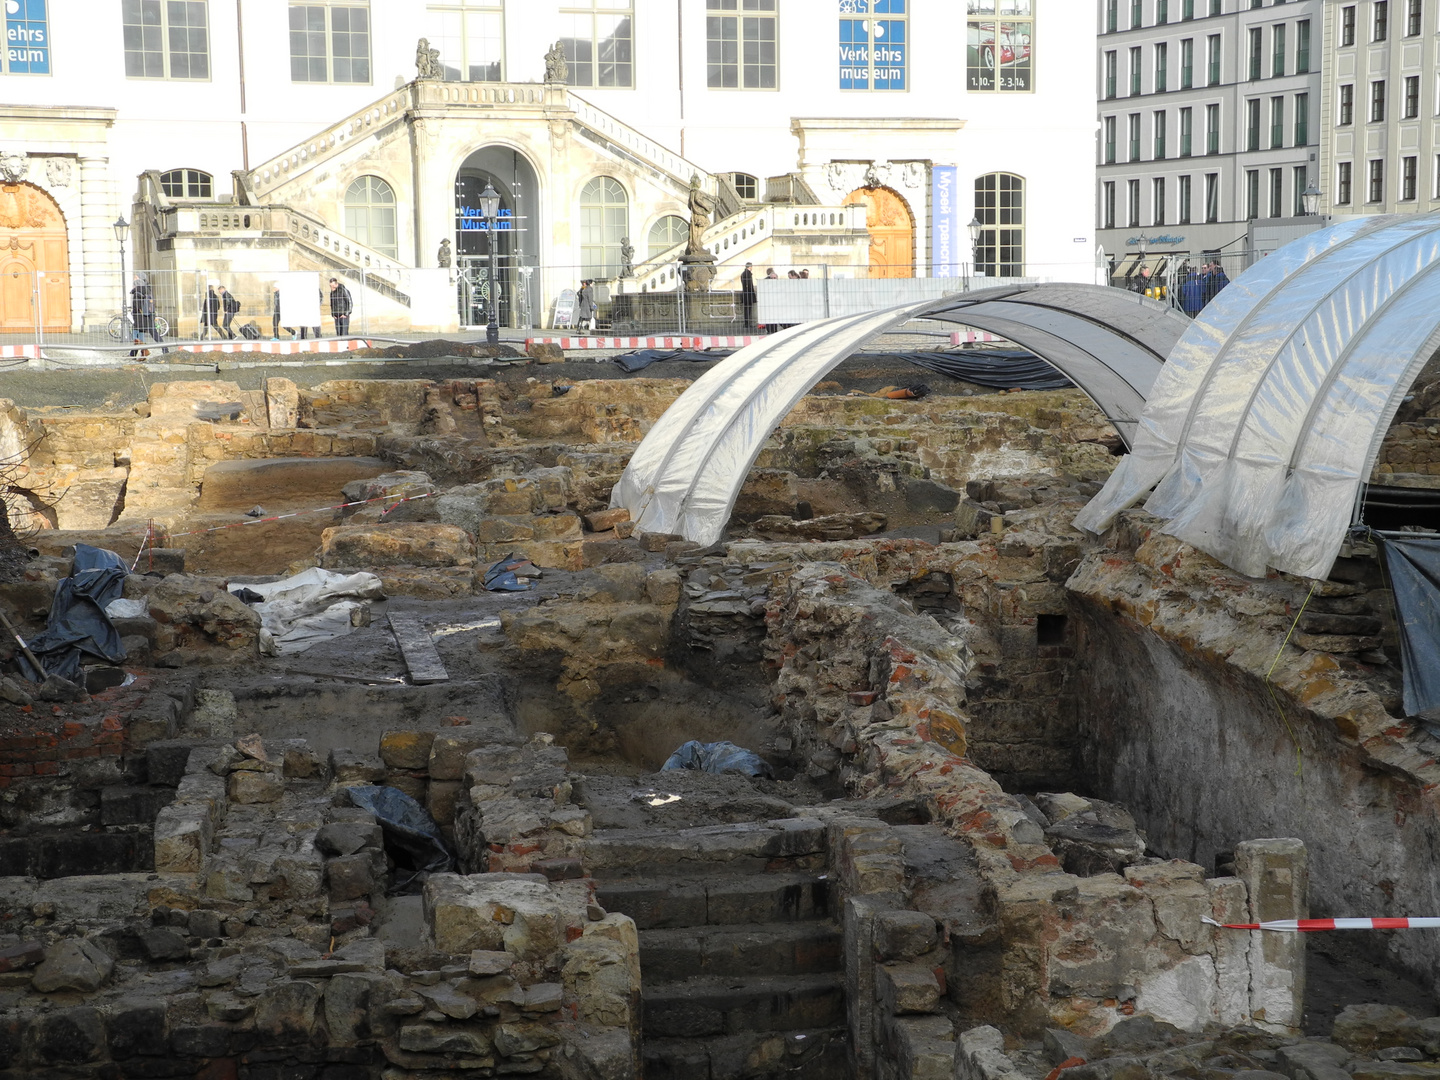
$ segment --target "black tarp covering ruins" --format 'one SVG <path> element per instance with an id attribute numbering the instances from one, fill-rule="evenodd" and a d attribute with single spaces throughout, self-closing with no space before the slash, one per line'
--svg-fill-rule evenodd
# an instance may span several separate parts
<path id="1" fill-rule="evenodd" d="M 353 805 L 372 814 L 381 827 L 386 850 L 398 865 L 392 893 L 411 891 L 420 884 L 428 874 L 454 870 L 455 859 L 437 825 L 426 809 L 410 796 L 392 787 L 363 785 L 349 788 L 348 793 Z"/>
<path id="2" fill-rule="evenodd" d="M 127 574 L 125 565 L 115 552 L 76 543 L 71 575 L 58 583 L 45 630 L 27 644 L 49 675 L 57 675 L 79 685 L 84 685 L 81 666 L 86 656 L 117 664 L 127 656 L 118 633 L 105 612 L 106 607 L 121 596 Z M 33 682 L 43 682 L 45 675 L 35 670 L 23 653 L 16 657 L 26 678 Z"/>
<path id="3" fill-rule="evenodd" d="M 1414 716 L 1440 707 L 1440 536 L 1417 536 L 1413 538 L 1374 534 L 1382 545 L 1395 599 L 1402 653 L 1403 703 L 1406 715 Z"/>

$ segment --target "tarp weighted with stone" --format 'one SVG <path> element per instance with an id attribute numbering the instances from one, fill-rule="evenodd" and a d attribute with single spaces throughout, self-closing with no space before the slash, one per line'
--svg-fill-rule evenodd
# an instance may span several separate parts
<path id="1" fill-rule="evenodd" d="M 374 815 L 377 823 L 381 826 L 386 850 L 396 862 L 397 868 L 393 892 L 404 891 L 423 882 L 423 875 L 446 872 L 454 869 L 455 859 L 433 818 L 416 800 L 395 788 L 363 785 L 349 788 L 349 796 L 353 805 Z"/>
<path id="2" fill-rule="evenodd" d="M 128 571 L 117 553 L 76 543 L 71 575 L 59 582 L 50 611 L 46 629 L 27 644 L 48 672 L 83 686 L 81 664 L 86 656 L 117 664 L 127 656 L 120 637 L 104 609 L 120 597 Z M 41 682 L 44 678 L 22 654 L 17 657 L 22 672 L 31 682 Z"/>
<path id="3" fill-rule="evenodd" d="M 772 772 L 769 765 L 756 754 L 728 741 L 708 743 L 692 740 L 681 745 L 663 764 L 662 771 L 685 769 L 719 774 L 734 773 L 755 777 L 772 778 Z"/>

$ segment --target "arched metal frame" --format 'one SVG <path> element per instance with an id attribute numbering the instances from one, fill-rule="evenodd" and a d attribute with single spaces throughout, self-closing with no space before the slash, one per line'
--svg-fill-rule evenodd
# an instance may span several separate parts
<path id="1" fill-rule="evenodd" d="M 764 444 L 781 420 L 819 380 L 865 343 L 914 318 L 933 319 L 995 332 L 1036 353 L 1070 378 L 1099 405 L 1128 444 L 1149 391 L 1168 353 L 1188 325 L 1188 320 L 1162 304 L 1121 290 L 1089 285 L 1059 284 L 1001 287 L 798 325 L 741 350 L 702 375 L 661 417 L 637 449 L 611 497 L 611 507 L 625 507 L 642 531 L 675 533 L 708 545 L 722 536 L 738 493 Z"/>
<path id="2" fill-rule="evenodd" d="M 1132 452 L 1075 523 L 1098 532 L 1153 487 L 1145 509 L 1167 520 L 1165 530 L 1250 576 L 1260 576 L 1270 567 L 1315 579 L 1328 576 L 1399 403 L 1440 342 L 1440 214 L 1356 218 L 1312 234 L 1263 259 L 1221 292 L 1181 338 L 1150 395 Z"/>

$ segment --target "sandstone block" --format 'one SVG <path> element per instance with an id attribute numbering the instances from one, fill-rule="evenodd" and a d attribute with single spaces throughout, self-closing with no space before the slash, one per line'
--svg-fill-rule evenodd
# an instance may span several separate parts
<path id="1" fill-rule="evenodd" d="M 227 795 L 232 802 L 243 804 L 256 804 L 276 802 L 282 798 L 285 788 L 284 777 L 277 772 L 246 770 L 238 770 L 229 775 L 227 783 Z"/>
<path id="2" fill-rule="evenodd" d="M 892 964 L 876 966 L 876 996 L 882 1007 L 891 1014 L 935 1013 L 939 1010 L 940 987 L 934 972 L 925 966 L 916 964 Z"/>
<path id="3" fill-rule="evenodd" d="M 366 847 L 377 850 L 382 848 L 383 840 L 381 827 L 372 820 L 368 822 L 356 821 L 333 822 L 322 826 L 315 836 L 314 843 L 317 850 L 329 857 L 348 856 Z"/>
<path id="4" fill-rule="evenodd" d="M 1336 1018 L 1331 1035 L 1333 1042 L 1351 1051 L 1370 1052 L 1389 1047 L 1415 1045 L 1415 1018 L 1399 1007 L 1372 1003 L 1348 1005 Z"/>
<path id="5" fill-rule="evenodd" d="M 72 1065 L 95 1061 L 106 1054 L 106 1029 L 101 1013 L 93 1007 L 80 1007 L 60 1010 L 37 1017 L 32 1023 L 26 1038 L 31 1054 L 48 1065 Z"/>
<path id="6" fill-rule="evenodd" d="M 538 364 L 546 364 L 561 363 L 565 361 L 565 354 L 563 350 L 558 344 L 547 342 L 532 342 L 526 345 L 526 353 Z"/>
<path id="7" fill-rule="evenodd" d="M 456 1055 L 472 1057 L 484 1057 L 490 1053 L 491 1046 L 483 1031 L 476 1028 L 464 1028 L 452 1025 L 413 1024 L 401 1028 L 398 1042 L 402 1049 L 417 1053 Z"/>
<path id="8" fill-rule="evenodd" d="M 298 388 L 292 380 L 277 377 L 265 379 L 264 393 L 268 424 L 271 430 L 285 430 L 297 428 L 299 418 L 299 395 Z"/>
<path id="9" fill-rule="evenodd" d="M 388 768 L 422 771 L 427 768 L 432 744 L 435 736 L 433 732 L 411 731 L 389 731 L 382 734 L 380 742 L 380 757 Z"/>
<path id="10" fill-rule="evenodd" d="M 386 772 L 384 764 L 378 757 L 360 754 L 348 748 L 333 748 L 329 756 L 329 766 L 333 780 L 337 783 L 346 784 L 378 784 L 383 782 Z"/>
<path id="11" fill-rule="evenodd" d="M 614 528 L 618 523 L 630 521 L 630 513 L 627 508 L 619 507 L 595 512 L 584 516 L 584 521 L 586 529 L 591 532 L 602 532 Z"/>
<path id="12" fill-rule="evenodd" d="M 208 807 L 200 805 L 172 805 L 161 810 L 156 818 L 153 837 L 155 870 L 162 873 L 198 873 L 202 867 L 213 837 L 213 820 Z"/>
<path id="13" fill-rule="evenodd" d="M 374 892 L 377 885 L 372 857 L 367 853 L 356 853 L 327 860 L 325 866 L 325 876 L 331 901 L 341 902 L 357 900 Z"/>
<path id="14" fill-rule="evenodd" d="M 84 939 L 65 938 L 47 950 L 45 959 L 36 970 L 31 983 L 37 991 L 44 993 L 68 990 L 84 993 L 93 993 L 106 983 L 114 969 L 114 960 L 94 943 Z"/>
<path id="15" fill-rule="evenodd" d="M 472 566 L 475 560 L 473 542 L 463 529 L 453 525 L 426 523 L 398 523 L 375 525 L 340 526 L 327 529 L 321 534 L 320 564 L 327 569 L 361 569 L 398 564 L 425 567 Z"/>
<path id="16" fill-rule="evenodd" d="M 906 911 L 881 912 L 875 917 L 874 932 L 874 944 L 877 957 L 882 960 L 911 960 L 931 950 L 937 944 L 937 931 L 934 918 L 922 912 Z"/>
<path id="17" fill-rule="evenodd" d="M 503 728 L 480 724 L 438 733 L 433 740 L 429 762 L 429 774 L 432 781 L 458 781 L 462 779 L 467 754 L 478 748 L 498 743 L 515 743 L 519 738 Z"/>
<path id="18" fill-rule="evenodd" d="M 155 927 L 144 931 L 139 935 L 142 948 L 149 959 L 156 962 L 187 960 L 189 956 L 189 949 L 183 936 L 172 929 Z"/>
<path id="19" fill-rule="evenodd" d="M 426 796 L 426 808 L 439 825 L 445 826 L 454 823 L 457 801 L 463 786 L 459 781 L 440 781 L 432 780 L 428 786 Z"/>
<path id="20" fill-rule="evenodd" d="M 255 1030 L 269 1045 L 303 1042 L 309 1039 L 315 1025 L 317 1007 L 321 998 L 321 990 L 312 983 L 299 980 L 283 982 L 264 991 L 256 1001 L 255 1016 Z"/>
<path id="21" fill-rule="evenodd" d="M 325 991 L 323 1004 L 325 1020 L 333 1045 L 354 1045 L 367 1034 L 366 1019 L 372 987 L 378 978 L 372 974 L 342 973 L 331 977 Z"/>
<path id="22" fill-rule="evenodd" d="M 505 951 L 525 960 L 549 955 L 568 941 L 571 929 L 577 937 L 588 923 L 585 909 L 588 898 L 584 882 L 547 883 L 540 875 L 494 873 L 469 877 L 452 874 L 431 875 L 424 888 L 424 911 L 436 948 L 444 952 Z"/>

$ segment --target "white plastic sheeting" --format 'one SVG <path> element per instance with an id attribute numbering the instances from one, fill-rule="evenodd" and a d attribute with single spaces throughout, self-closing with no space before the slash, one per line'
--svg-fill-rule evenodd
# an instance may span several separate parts
<path id="1" fill-rule="evenodd" d="M 265 655 L 286 655 L 302 652 L 323 641 L 348 635 L 356 624 L 368 623 L 368 600 L 385 598 L 381 581 L 376 575 L 363 572 L 344 574 L 311 567 L 297 575 L 270 583 L 229 586 L 232 593 L 246 588 L 264 597 L 264 602 L 254 604 L 254 610 L 261 616 L 260 651 Z"/>
<path id="2" fill-rule="evenodd" d="M 1440 342 L 1440 215 L 1355 218 L 1308 236 L 1263 259 L 1220 293 L 1182 337 L 1152 389 L 1131 453 L 1075 523 L 1098 532 L 1153 487 L 1145 509 L 1167 520 L 1166 530 L 1246 574 L 1259 577 L 1270 567 L 1316 579 L 1328 575 L 1353 515 L 1362 482 L 1370 475 L 1386 431 L 1405 392 Z"/>
<path id="3" fill-rule="evenodd" d="M 914 318 L 938 319 L 992 330 L 1035 352 L 1069 376 L 1097 402 L 1127 441 L 1149 388 L 1159 372 L 1164 355 L 1189 322 L 1163 305 L 1116 290 L 1082 285 L 1000 287 L 793 327 L 737 352 L 699 378 L 656 423 L 636 451 L 611 497 L 611 507 L 625 507 L 641 531 L 677 534 L 705 544 L 715 543 L 723 534 L 743 481 L 771 433 L 805 394 L 833 368 L 868 341 Z"/>

